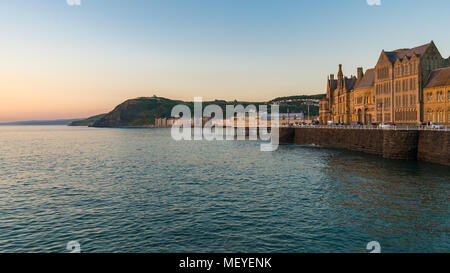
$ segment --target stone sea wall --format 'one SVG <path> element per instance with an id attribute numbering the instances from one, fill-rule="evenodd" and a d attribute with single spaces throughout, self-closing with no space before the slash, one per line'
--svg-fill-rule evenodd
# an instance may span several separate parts
<path id="1" fill-rule="evenodd" d="M 299 144 L 303 145 L 312 144 L 327 147 L 345 149 L 373 154 L 380 155 L 386 158 L 412 160 L 419 160 L 446 165 L 450 166 L 450 131 L 425 131 L 403 130 L 382 130 L 360 129 L 313 128 L 280 128 L 280 143 L 285 144 Z"/>

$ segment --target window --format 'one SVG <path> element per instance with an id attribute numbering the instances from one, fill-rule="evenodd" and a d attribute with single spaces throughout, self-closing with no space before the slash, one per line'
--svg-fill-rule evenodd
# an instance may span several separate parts
<path id="1" fill-rule="evenodd" d="M 384 98 L 383 103 L 385 111 L 386 110 L 388 110 L 390 106 L 390 98 Z"/>
<path id="2" fill-rule="evenodd" d="M 387 67 L 383 67 L 385 68 L 379 68 L 377 71 L 378 79 L 384 79 L 389 77 L 389 68 Z"/>
<path id="3" fill-rule="evenodd" d="M 382 114 L 377 114 L 377 120 L 378 122 L 382 122 Z"/>
<path id="4" fill-rule="evenodd" d="M 416 95 L 412 95 L 412 103 L 411 104 L 413 105 L 417 103 Z"/>
<path id="5" fill-rule="evenodd" d="M 443 102 L 443 92 L 441 91 L 437 93 L 437 101 L 439 102 Z"/>
<path id="6" fill-rule="evenodd" d="M 362 104 L 362 100 L 363 98 L 362 97 L 358 97 L 357 100 L 357 104 Z"/>

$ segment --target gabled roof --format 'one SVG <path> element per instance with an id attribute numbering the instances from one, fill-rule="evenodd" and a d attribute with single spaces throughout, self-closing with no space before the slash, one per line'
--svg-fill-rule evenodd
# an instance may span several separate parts
<path id="1" fill-rule="evenodd" d="M 446 67 L 446 68 L 437 69 L 433 71 L 432 72 L 425 87 L 426 88 L 427 88 L 450 85 L 450 67 Z"/>
<path id="2" fill-rule="evenodd" d="M 344 77 L 344 91 L 349 91 L 353 89 L 354 88 L 357 81 L 357 78 L 353 76 L 354 77 L 346 78 L 348 77 Z M 338 80 L 334 80 L 334 88 L 330 90 L 333 91 L 334 91 L 338 89 Z M 331 80 L 330 81 L 331 83 Z"/>
<path id="3" fill-rule="evenodd" d="M 411 58 L 414 55 L 421 57 L 432 44 L 432 42 L 429 43 L 424 45 L 409 49 L 399 49 L 392 51 L 385 51 L 386 56 L 388 57 L 392 64 L 398 59 L 402 59 L 405 57 Z"/>
<path id="4" fill-rule="evenodd" d="M 373 67 L 372 69 L 368 69 L 365 74 L 361 81 L 356 88 L 357 89 L 359 88 L 372 87 L 374 86 L 375 72 L 374 74 L 375 69 Z"/>

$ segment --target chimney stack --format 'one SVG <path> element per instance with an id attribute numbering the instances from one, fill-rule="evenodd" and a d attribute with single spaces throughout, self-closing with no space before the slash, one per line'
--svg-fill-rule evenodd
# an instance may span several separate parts
<path id="1" fill-rule="evenodd" d="M 362 79 L 364 75 L 363 70 L 363 68 L 362 67 L 358 67 L 357 70 L 357 79 L 360 80 Z"/>

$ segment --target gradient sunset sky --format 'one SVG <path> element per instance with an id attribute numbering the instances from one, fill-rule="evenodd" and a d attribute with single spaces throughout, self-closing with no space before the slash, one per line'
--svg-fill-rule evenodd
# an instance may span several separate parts
<path id="1" fill-rule="evenodd" d="M 63 0 L 0 0 L 0 122 L 37 119 L 78 118 L 111 111 L 116 105 L 129 98 L 157 95 L 174 99 L 193 100 L 193 96 L 201 96 L 206 100 L 215 99 L 261 101 L 280 96 L 325 93 L 327 75 L 337 72 L 338 63 L 342 63 L 346 75 L 356 74 L 356 66 L 362 66 L 366 69 L 374 66 L 382 49 L 390 50 L 421 45 L 434 40 L 443 57 L 447 58 L 450 54 L 449 18 L 450 0 L 381 0 L 381 6 L 369 6 L 365 0 L 323 0 L 317 1 L 279 0 L 81 0 L 81 6 L 70 6 Z"/>

